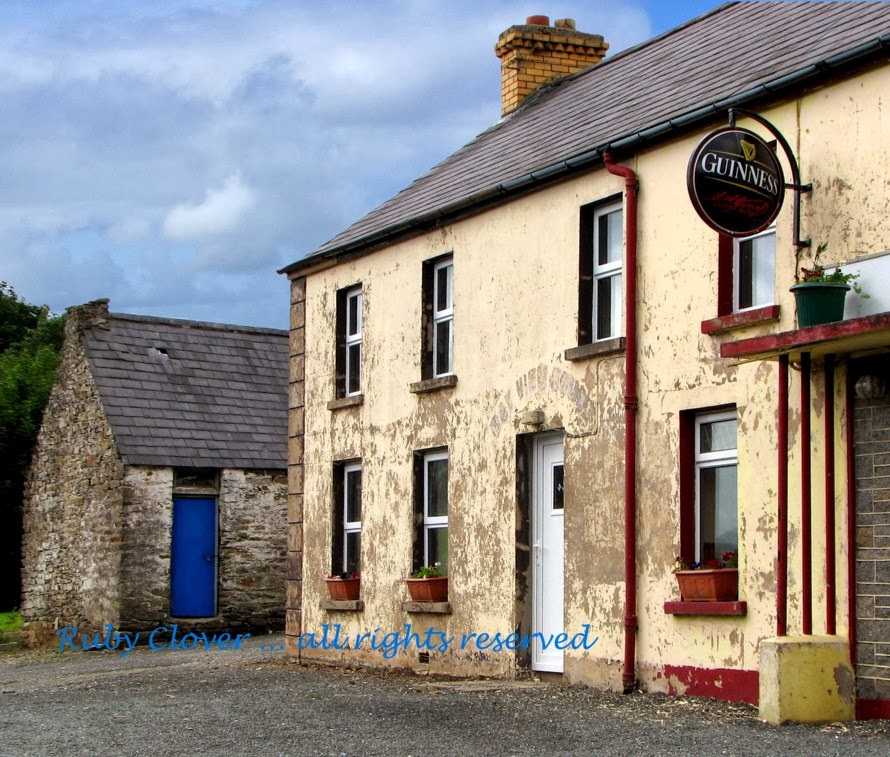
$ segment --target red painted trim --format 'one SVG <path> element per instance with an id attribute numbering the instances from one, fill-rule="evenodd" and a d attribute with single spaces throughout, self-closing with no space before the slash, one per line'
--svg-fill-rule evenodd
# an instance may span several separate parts
<path id="1" fill-rule="evenodd" d="M 688 565 L 695 561 L 695 417 L 695 413 L 691 411 L 681 411 L 679 432 L 680 456 L 679 462 L 680 484 L 679 500 L 680 508 L 679 516 L 680 522 L 680 556 Z"/>
<path id="2" fill-rule="evenodd" d="M 890 720 L 890 700 L 860 700 L 856 701 L 856 718 L 861 720 L 876 719 L 885 719 Z"/>
<path id="3" fill-rule="evenodd" d="M 779 319 L 781 310 L 778 304 L 741 312 L 722 315 L 712 319 L 701 322 L 701 333 L 709 335 L 713 335 L 748 326 L 775 321 Z"/>
<path id="4" fill-rule="evenodd" d="M 800 398 L 801 476 L 801 550 L 802 562 L 801 595 L 802 635 L 812 635 L 812 529 L 811 506 L 812 502 L 811 479 L 812 468 L 811 463 L 811 362 L 809 352 L 801 354 L 800 369 L 801 381 Z"/>
<path id="5" fill-rule="evenodd" d="M 725 316 L 731 314 L 733 309 L 733 283 L 734 273 L 733 269 L 734 255 L 733 237 L 721 234 L 718 237 L 718 285 L 717 308 L 718 316 Z M 703 325 L 703 333 L 709 333 L 704 331 L 704 322 Z"/>
<path id="6" fill-rule="evenodd" d="M 745 616 L 747 612 L 747 601 L 696 602 L 671 600 L 664 603 L 664 610 L 666 614 L 678 615 L 709 616 Z"/>
<path id="7" fill-rule="evenodd" d="M 852 366 L 849 359 L 846 364 L 846 385 L 845 400 L 846 422 L 846 474 L 847 478 L 846 495 L 846 505 L 848 557 L 847 566 L 848 608 L 848 629 L 851 663 L 855 671 L 857 636 L 856 593 L 855 563 L 857 550 L 855 537 L 856 519 L 855 505 L 856 489 L 854 432 L 854 386 Z"/>
<path id="8" fill-rule="evenodd" d="M 788 538 L 788 444 L 789 434 L 788 425 L 789 403 L 789 362 L 787 354 L 779 357 L 778 385 L 777 452 L 777 520 L 777 583 L 776 614 L 777 636 L 784 636 L 787 632 Z"/>
<path id="9" fill-rule="evenodd" d="M 710 697 L 731 702 L 745 702 L 756 706 L 759 702 L 759 671 L 724 669 L 709 669 L 686 666 L 664 665 L 664 676 L 668 682 L 668 693 L 673 696 L 682 695 Z"/>
<path id="10" fill-rule="evenodd" d="M 826 635 L 836 635 L 836 574 L 835 551 L 835 474 L 834 383 L 834 355 L 825 355 L 824 370 L 824 427 L 825 449 L 824 453 L 825 513 L 825 569 L 826 591 Z"/>
<path id="11" fill-rule="evenodd" d="M 775 334 L 756 337 L 721 344 L 721 356 L 725 358 L 754 356 L 760 354 L 781 352 L 842 338 L 883 331 L 890 329 L 890 312 L 880 314 L 815 326 Z"/>

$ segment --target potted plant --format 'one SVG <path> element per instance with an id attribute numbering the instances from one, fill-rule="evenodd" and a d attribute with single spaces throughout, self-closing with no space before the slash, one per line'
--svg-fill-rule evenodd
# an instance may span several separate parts
<path id="1" fill-rule="evenodd" d="M 358 600 L 360 596 L 360 573 L 342 572 L 338 574 L 332 574 L 326 578 L 326 582 L 331 600 Z"/>
<path id="2" fill-rule="evenodd" d="M 412 573 L 410 578 L 405 580 L 412 600 L 418 602 L 442 602 L 447 601 L 448 593 L 448 578 L 438 562 L 430 566 L 424 566 Z"/>
<path id="3" fill-rule="evenodd" d="M 673 572 L 677 579 L 682 601 L 736 601 L 738 597 L 738 560 L 736 552 L 725 552 L 721 561 L 715 559 L 687 564 L 681 557 L 677 557 L 676 566 Z"/>
<path id="4" fill-rule="evenodd" d="M 867 297 L 856 282 L 859 274 L 845 273 L 838 267 L 828 273 L 818 259 L 828 245 L 823 243 L 817 249 L 812 268 L 801 268 L 799 275 L 794 278 L 796 282 L 790 289 L 796 300 L 799 328 L 842 320 L 846 295 L 851 288 L 862 297 Z"/>

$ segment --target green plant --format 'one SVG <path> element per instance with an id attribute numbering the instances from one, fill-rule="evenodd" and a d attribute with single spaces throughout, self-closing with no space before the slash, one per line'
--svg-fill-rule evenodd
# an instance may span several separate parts
<path id="1" fill-rule="evenodd" d="M 440 562 L 437 562 L 430 566 L 423 566 L 409 576 L 414 579 L 433 578 L 443 577 L 447 574 L 442 570 Z"/>
<path id="2" fill-rule="evenodd" d="M 861 275 L 857 273 L 845 273 L 838 267 L 828 273 L 818 259 L 827 248 L 827 243 L 823 243 L 818 246 L 812 268 L 800 267 L 800 273 L 795 278 L 795 283 L 819 283 L 840 284 L 848 286 L 859 295 L 864 298 L 870 297 L 863 292 L 856 280 Z"/>
<path id="3" fill-rule="evenodd" d="M 723 555 L 721 560 L 713 559 L 694 562 L 690 564 L 685 562 L 680 556 L 676 556 L 675 565 L 673 572 L 688 570 L 715 569 L 727 568 L 738 569 L 738 553 L 734 551 L 727 551 Z"/>

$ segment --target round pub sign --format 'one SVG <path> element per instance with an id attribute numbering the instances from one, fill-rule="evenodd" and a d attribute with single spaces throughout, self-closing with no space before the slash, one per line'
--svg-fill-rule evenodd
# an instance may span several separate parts
<path id="1" fill-rule="evenodd" d="M 704 138 L 690 158 L 687 174 L 687 185 L 691 200 L 696 210 L 705 223 L 720 233 L 736 237 L 750 235 L 762 230 L 771 224 L 779 213 L 783 201 L 785 185 L 782 169 L 774 152 L 759 136 L 747 130 L 734 127 L 728 127 L 712 132 Z"/>

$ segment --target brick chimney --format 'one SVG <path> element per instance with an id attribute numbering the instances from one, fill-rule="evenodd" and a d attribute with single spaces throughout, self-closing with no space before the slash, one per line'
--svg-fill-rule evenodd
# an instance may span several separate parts
<path id="1" fill-rule="evenodd" d="M 529 16 L 525 25 L 512 26 L 501 34 L 495 47 L 496 54 L 501 59 L 502 71 L 502 115 L 506 115 L 520 105 L 526 97 L 550 81 L 580 71 L 601 61 L 609 46 L 601 36 L 576 31 L 574 19 L 559 19 L 551 27 L 548 16 Z"/>

